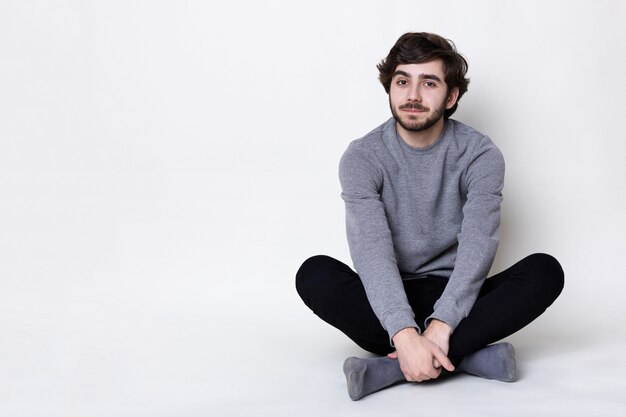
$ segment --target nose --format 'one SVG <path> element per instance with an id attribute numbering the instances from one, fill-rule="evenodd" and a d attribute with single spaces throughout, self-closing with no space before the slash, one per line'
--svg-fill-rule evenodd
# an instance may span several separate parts
<path id="1" fill-rule="evenodd" d="M 407 98 L 410 102 L 411 101 L 421 102 L 421 93 L 419 88 L 419 84 L 418 84 L 411 86 L 408 90 L 408 94 Z"/>

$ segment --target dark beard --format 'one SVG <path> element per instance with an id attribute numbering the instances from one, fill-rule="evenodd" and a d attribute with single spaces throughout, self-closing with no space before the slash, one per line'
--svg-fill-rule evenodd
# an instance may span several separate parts
<path id="1" fill-rule="evenodd" d="M 390 107 L 393 117 L 401 127 L 408 131 L 418 132 L 427 130 L 433 126 L 442 118 L 445 111 L 445 102 L 431 114 L 432 115 L 422 122 L 419 122 L 410 120 L 407 122 L 403 121 L 397 113 L 390 101 Z M 408 107 L 427 110 L 429 109 L 418 103 L 413 104 L 406 104 L 399 106 L 401 110 Z"/>

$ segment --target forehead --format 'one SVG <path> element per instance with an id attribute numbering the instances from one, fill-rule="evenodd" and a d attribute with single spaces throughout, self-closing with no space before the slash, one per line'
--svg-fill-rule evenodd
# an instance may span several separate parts
<path id="1" fill-rule="evenodd" d="M 430 75 L 434 75 L 438 76 L 442 80 L 444 80 L 444 75 L 443 64 L 442 60 L 438 59 L 432 61 L 416 64 L 401 64 L 397 66 L 394 72 L 394 77 L 396 73 L 401 72 L 409 74 L 411 78 L 422 78 L 420 77 L 427 74 Z"/>

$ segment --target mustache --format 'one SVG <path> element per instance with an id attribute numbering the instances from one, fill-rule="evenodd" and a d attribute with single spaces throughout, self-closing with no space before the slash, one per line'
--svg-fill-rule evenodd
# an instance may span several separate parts
<path id="1" fill-rule="evenodd" d="M 430 111 L 430 109 L 429 108 L 424 106 L 420 103 L 416 102 L 410 102 L 399 106 L 400 111 L 401 110 L 408 109 L 413 109 L 423 111 Z"/>

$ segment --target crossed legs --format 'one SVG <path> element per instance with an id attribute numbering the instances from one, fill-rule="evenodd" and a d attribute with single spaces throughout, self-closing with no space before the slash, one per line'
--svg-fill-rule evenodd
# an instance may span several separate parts
<path id="1" fill-rule="evenodd" d="M 457 368 L 481 376 L 507 380 L 499 377 L 514 372 L 514 352 L 509 344 L 495 345 L 486 351 L 482 348 L 518 331 L 539 316 L 559 295 L 563 287 L 563 272 L 559 264 L 553 257 L 543 254 L 535 254 L 526 258 L 504 271 L 486 280 L 470 314 L 456 328 L 450 340 L 449 358 Z M 318 255 L 306 260 L 298 271 L 296 278 L 296 287 L 305 304 L 318 316 L 344 333 L 363 349 L 381 356 L 393 351 L 388 335 L 372 311 L 359 277 L 350 267 L 328 256 Z M 360 397 L 383 387 L 378 385 L 399 379 L 397 361 L 374 358 L 379 361 L 365 360 L 348 360 L 344 365 L 351 398 Z M 448 279 L 434 276 L 403 280 L 408 300 L 414 311 L 417 323 L 423 328 L 425 318 L 431 314 L 435 303 L 445 288 Z M 501 358 L 500 363 L 503 367 L 494 374 L 493 364 L 496 358 Z M 354 387 L 360 378 L 362 388 L 355 391 Z"/>

